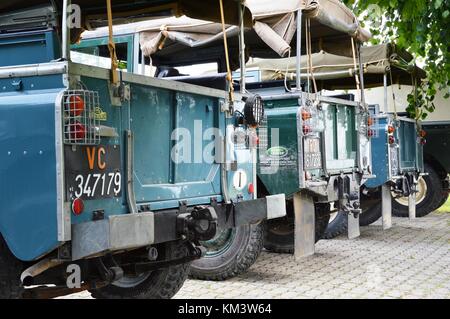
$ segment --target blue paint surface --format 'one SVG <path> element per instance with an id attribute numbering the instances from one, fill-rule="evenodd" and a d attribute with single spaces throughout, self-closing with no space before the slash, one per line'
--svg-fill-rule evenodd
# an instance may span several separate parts
<path id="1" fill-rule="evenodd" d="M 12 252 L 21 260 L 32 260 L 56 248 L 58 244 L 57 234 L 56 203 L 56 166 L 55 143 L 55 103 L 57 95 L 62 89 L 36 91 L 19 94 L 0 93 L 0 202 L 2 203 L 0 211 L 0 231 L 9 245 Z"/>

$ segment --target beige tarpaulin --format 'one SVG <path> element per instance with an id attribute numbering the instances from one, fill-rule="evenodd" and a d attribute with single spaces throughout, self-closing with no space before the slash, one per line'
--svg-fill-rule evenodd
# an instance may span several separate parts
<path id="1" fill-rule="evenodd" d="M 310 18 L 312 22 L 311 32 L 313 40 L 327 48 L 342 45 L 342 36 L 353 37 L 362 42 L 366 41 L 371 37 L 370 33 L 361 28 L 354 14 L 338 0 L 282 0 L 278 1 L 268 0 L 247 0 L 246 5 L 252 12 L 254 24 L 254 30 L 259 37 L 264 42 L 281 57 L 285 57 L 290 50 L 291 42 L 296 31 L 296 14 L 299 9 L 303 10 L 304 16 Z M 147 27 L 141 26 L 141 45 L 145 54 L 149 56 L 160 50 L 165 39 L 184 44 L 190 47 L 198 47 L 214 41 L 221 37 L 220 25 L 203 21 L 181 18 L 183 19 L 165 19 L 149 23 Z M 233 36 L 238 32 L 236 27 L 227 26 L 227 36 Z M 350 40 L 343 45 L 348 49 L 350 45 Z"/>
<path id="2" fill-rule="evenodd" d="M 113 15 L 115 24 L 129 23 L 161 17 L 186 15 L 192 18 L 200 19 L 211 21 L 220 22 L 219 0 L 141 0 L 137 1 L 123 0 L 112 0 Z M 80 5 L 85 29 L 89 29 L 107 25 L 106 12 L 106 0 L 71 0 L 72 4 Z M 15 10 L 19 10 L 39 5 L 49 5 L 54 1 L 46 0 L 0 0 L 0 15 Z M 239 19 L 238 0 L 223 0 L 224 6 L 226 13 L 226 22 L 234 25 L 238 25 Z M 252 21 L 250 11 L 246 8 L 245 17 L 245 22 L 247 26 L 252 26 Z M 55 1 L 58 10 L 61 10 L 63 0 Z"/>
<path id="3" fill-rule="evenodd" d="M 275 34 L 289 45 L 296 30 L 296 12 L 301 9 L 306 17 L 311 19 L 313 23 L 312 28 L 312 38 L 330 37 L 337 36 L 341 33 L 346 34 L 357 39 L 362 42 L 366 42 L 371 38 L 371 34 L 367 31 L 360 27 L 359 23 L 355 15 L 339 0 L 297 0 L 285 1 L 281 0 L 277 1 L 269 0 L 247 0 L 246 3 L 252 13 L 255 23 L 254 29 L 259 36 L 267 43 L 273 43 Z"/>
<path id="4" fill-rule="evenodd" d="M 399 50 L 395 45 L 388 44 L 376 45 L 378 46 L 363 47 L 362 52 L 362 60 L 365 77 L 365 87 L 375 87 L 383 85 L 383 76 L 387 71 L 392 71 L 393 81 L 400 84 L 411 84 L 413 76 L 421 80 L 426 77 L 425 72 L 414 64 L 413 57 L 403 50 Z M 315 79 L 322 82 L 322 87 L 338 89 L 354 88 L 354 76 L 355 72 L 353 59 L 345 56 L 335 55 L 322 51 L 312 55 L 312 67 Z M 288 79 L 293 80 L 296 74 L 296 57 L 288 59 L 257 59 L 247 64 L 247 68 L 258 68 L 261 72 L 262 81 L 279 80 L 283 80 L 287 74 Z M 301 65 L 303 75 L 308 72 L 307 63 L 307 58 L 303 57 Z"/>

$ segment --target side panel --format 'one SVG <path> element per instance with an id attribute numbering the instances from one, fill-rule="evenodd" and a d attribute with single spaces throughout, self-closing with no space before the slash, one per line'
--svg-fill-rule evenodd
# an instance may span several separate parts
<path id="1" fill-rule="evenodd" d="M 372 153 L 372 166 L 373 170 L 372 172 L 376 177 L 368 180 L 365 184 L 366 187 L 373 188 L 378 187 L 382 185 L 387 182 L 390 178 L 389 169 L 389 158 L 387 136 L 387 117 L 378 117 L 373 128 L 376 133 L 371 139 Z"/>
<path id="2" fill-rule="evenodd" d="M 266 108 L 267 122 L 267 147 L 260 145 L 258 165 L 258 176 L 267 189 L 270 194 L 285 193 L 287 197 L 298 191 L 299 187 L 298 158 L 297 115 L 298 107 L 295 102 L 295 106 L 279 108 Z M 279 141 L 272 140 L 276 135 L 274 130 L 278 130 Z"/>
<path id="3" fill-rule="evenodd" d="M 439 162 L 442 167 L 447 171 L 445 172 L 450 172 L 450 152 L 442 150 L 447 149 L 450 143 L 450 122 L 444 122 L 440 123 L 423 123 L 422 127 L 427 133 L 427 142 L 424 147 L 424 157 L 431 157 L 435 160 Z"/>
<path id="4" fill-rule="evenodd" d="M 224 201 L 221 182 L 221 167 L 219 163 L 214 162 L 215 146 L 212 128 L 218 128 L 222 137 L 225 133 L 225 126 L 232 123 L 232 119 L 226 119 L 219 106 L 220 97 L 198 93 L 188 93 L 177 88 L 186 86 L 193 90 L 194 86 L 182 84 L 168 80 L 155 79 L 127 73 L 123 74 L 124 84 L 130 87 L 130 101 L 125 101 L 119 106 L 112 105 L 109 88 L 108 70 L 97 68 L 86 68 L 80 65 L 73 64 L 71 70 L 73 79 L 79 78 L 84 88 L 99 93 L 99 107 L 105 115 L 100 124 L 113 128 L 118 132 L 118 137 L 102 137 L 100 144 L 105 145 L 112 144 L 120 146 L 123 177 L 121 196 L 115 200 L 105 199 L 85 200 L 85 212 L 79 216 L 72 216 L 72 224 L 78 224 L 90 221 L 95 211 L 102 211 L 105 217 L 128 213 L 126 195 L 126 156 L 127 142 L 125 136 L 127 130 L 132 130 L 134 141 L 133 149 L 134 189 L 138 209 L 153 211 L 178 208 L 181 201 L 185 201 L 187 206 L 210 204 L 213 197 L 219 202 Z M 237 168 L 245 171 L 247 175 L 247 182 L 251 183 L 252 169 L 248 150 L 231 151 L 238 162 Z M 228 174 L 228 192 L 234 202 L 240 197 L 245 200 L 251 199 L 252 195 L 247 192 L 247 187 L 240 189 L 233 189 L 233 178 L 236 173 L 230 170 Z M 239 160 L 245 159 L 243 165 Z"/>
<path id="5" fill-rule="evenodd" d="M 2 204 L 0 210 L 0 230 L 13 253 L 21 260 L 32 260 L 55 249 L 58 245 L 56 182 L 55 117 L 55 102 L 59 93 L 62 89 L 62 77 L 58 76 L 46 80 L 53 83 L 54 87 L 59 85 L 61 89 L 28 91 L 9 93 L 0 93 L 0 200 Z M 37 78 L 27 80 L 39 86 L 39 82 Z"/>

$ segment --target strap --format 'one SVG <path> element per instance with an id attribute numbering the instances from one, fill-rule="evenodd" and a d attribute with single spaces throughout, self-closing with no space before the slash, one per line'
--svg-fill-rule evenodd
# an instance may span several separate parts
<path id="1" fill-rule="evenodd" d="M 360 95 L 360 101 L 362 100 L 362 96 L 360 88 L 360 81 L 357 70 L 359 69 L 357 61 L 355 44 L 353 36 L 351 39 L 352 51 L 354 65 L 356 86 L 358 91 Z M 363 70 L 358 70 L 361 72 L 363 72 Z"/>
<path id="2" fill-rule="evenodd" d="M 110 55 L 111 61 L 111 82 L 116 85 L 119 81 L 118 70 L 118 62 L 116 53 L 116 49 L 113 36 L 113 24 L 112 11 L 111 0 L 106 0 L 107 8 L 108 25 L 109 31 L 109 38 L 108 47 Z"/>
<path id="3" fill-rule="evenodd" d="M 221 17 L 222 26 L 222 30 L 224 42 L 225 55 L 227 71 L 227 80 L 229 83 L 229 96 L 230 102 L 234 101 L 234 89 L 232 81 L 232 76 L 230 64 L 229 54 L 228 49 L 228 45 L 226 31 L 225 18 L 224 11 L 223 0 L 219 0 Z"/>

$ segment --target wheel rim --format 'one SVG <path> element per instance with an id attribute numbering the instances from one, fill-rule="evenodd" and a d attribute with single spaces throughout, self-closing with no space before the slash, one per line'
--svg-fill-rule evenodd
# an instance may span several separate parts
<path id="1" fill-rule="evenodd" d="M 229 229 L 223 231 L 210 240 L 200 242 L 203 247 L 206 248 L 206 253 L 205 257 L 209 257 L 209 258 L 217 256 L 222 254 L 230 248 L 236 235 L 236 229 Z"/>
<path id="2" fill-rule="evenodd" d="M 124 276 L 119 280 L 116 281 L 111 284 L 120 288 L 133 288 L 147 280 L 151 273 L 152 272 L 148 272 L 133 276 Z"/>
<path id="3" fill-rule="evenodd" d="M 426 183 L 423 177 L 420 177 L 418 180 L 416 198 L 416 205 L 420 204 L 426 197 L 427 192 L 428 188 Z M 399 204 L 403 206 L 408 206 L 409 202 L 408 197 L 396 197 L 396 194 L 392 192 L 392 195 L 395 201 Z"/>

